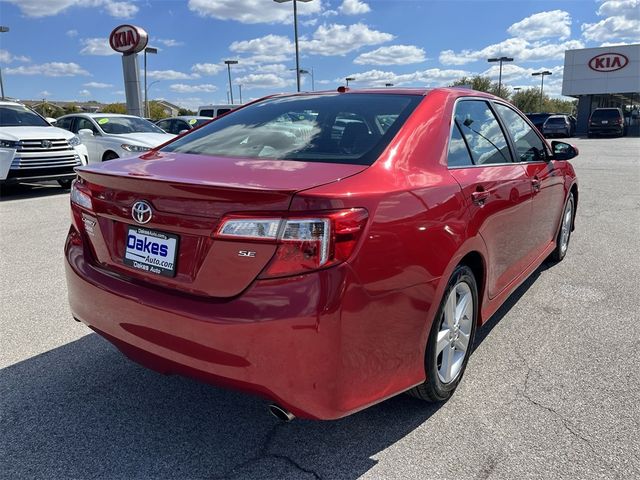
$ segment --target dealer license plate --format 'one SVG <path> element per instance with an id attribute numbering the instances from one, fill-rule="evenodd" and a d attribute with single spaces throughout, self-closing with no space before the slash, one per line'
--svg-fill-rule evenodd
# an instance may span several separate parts
<path id="1" fill-rule="evenodd" d="M 129 226 L 127 229 L 124 262 L 128 266 L 151 273 L 171 277 L 175 276 L 176 268 L 176 260 L 179 236 L 144 228 Z"/>

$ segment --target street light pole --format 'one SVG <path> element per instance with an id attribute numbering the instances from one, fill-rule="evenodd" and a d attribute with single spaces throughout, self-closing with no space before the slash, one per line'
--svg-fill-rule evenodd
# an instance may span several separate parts
<path id="1" fill-rule="evenodd" d="M 515 91 L 514 96 L 521 90 L 521 87 L 513 87 L 513 88 L 514 93 Z M 517 101 L 515 102 L 514 103 L 517 108 L 519 108 L 518 105 Z"/>
<path id="2" fill-rule="evenodd" d="M 346 82 L 346 86 L 348 87 L 349 86 L 349 82 L 351 81 L 355 81 L 356 80 L 355 77 L 347 77 L 345 78 Z"/>
<path id="3" fill-rule="evenodd" d="M 543 95 L 544 81 L 544 77 L 548 75 L 552 75 L 551 71 L 546 70 L 544 71 L 536 72 L 532 73 L 532 76 L 541 76 L 541 80 L 540 99 L 540 110 L 542 113 L 543 105 Z"/>
<path id="4" fill-rule="evenodd" d="M 239 100 L 241 106 L 242 104 L 242 85 L 240 84 L 238 85 L 239 93 Z"/>
<path id="5" fill-rule="evenodd" d="M 297 13 L 297 2 L 302 2 L 306 3 L 312 1 L 312 0 L 273 0 L 277 3 L 285 3 L 291 1 L 293 1 L 294 25 L 295 56 L 296 64 L 296 75 L 297 91 L 300 92 L 301 91 L 300 84 L 300 75 L 299 52 L 298 30 Z"/>
<path id="6" fill-rule="evenodd" d="M 1 65 L 0 67 L 0 98 L 3 99 L 5 98 L 4 91 L 4 87 L 2 77 Z M 5 26 L 0 26 L 0 33 L 5 33 L 10 31 L 9 27 Z"/>
<path id="7" fill-rule="evenodd" d="M 490 63 L 499 62 L 499 77 L 498 96 L 500 96 L 501 92 L 501 86 L 502 68 L 503 62 L 512 62 L 514 59 L 510 57 L 502 56 L 503 57 L 493 58 L 489 58 L 488 61 Z"/>
<path id="8" fill-rule="evenodd" d="M 152 54 L 157 54 L 159 49 L 152 47 L 146 47 L 144 50 L 144 87 L 145 117 L 150 117 L 148 98 L 147 75 L 147 53 Z"/>
<path id="9" fill-rule="evenodd" d="M 233 106 L 234 103 L 233 96 L 233 91 L 231 77 L 231 65 L 238 64 L 238 60 L 226 60 L 223 62 L 227 65 L 228 69 L 229 93 L 230 91 L 230 102 Z"/>

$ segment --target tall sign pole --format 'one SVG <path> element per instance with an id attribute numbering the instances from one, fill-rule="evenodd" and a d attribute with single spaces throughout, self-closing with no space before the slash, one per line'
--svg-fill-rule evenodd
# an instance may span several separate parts
<path id="1" fill-rule="evenodd" d="M 122 53 L 122 60 L 127 112 L 129 115 L 144 116 L 143 106 L 140 85 L 140 75 L 138 61 L 138 53 L 144 50 L 148 42 L 148 35 L 146 31 L 139 27 L 125 24 L 117 27 L 110 34 L 109 41 L 111 48 L 117 52 Z"/>

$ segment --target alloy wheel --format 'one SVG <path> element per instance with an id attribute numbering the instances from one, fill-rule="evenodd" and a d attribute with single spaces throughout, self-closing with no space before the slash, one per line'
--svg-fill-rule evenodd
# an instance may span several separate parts
<path id="1" fill-rule="evenodd" d="M 441 382 L 448 384 L 455 380 L 461 372 L 469 347 L 473 319 L 474 307 L 473 295 L 467 282 L 461 281 L 452 288 L 445 304 L 438 333 L 435 352 L 439 378 Z"/>
<path id="2" fill-rule="evenodd" d="M 571 225 L 573 213 L 573 200 L 574 199 L 570 198 L 565 209 L 563 217 L 561 234 L 560 237 L 560 246 L 561 254 L 564 256 L 568 247 L 569 240 L 571 229 Z"/>

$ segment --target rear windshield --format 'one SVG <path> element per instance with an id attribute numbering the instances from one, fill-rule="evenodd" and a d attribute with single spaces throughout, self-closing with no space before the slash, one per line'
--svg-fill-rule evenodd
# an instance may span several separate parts
<path id="1" fill-rule="evenodd" d="M 616 109 L 598 109 L 593 112 L 592 117 L 593 120 L 611 120 L 616 119 L 621 117 L 620 112 Z"/>
<path id="2" fill-rule="evenodd" d="M 546 124 L 549 125 L 557 124 L 558 125 L 562 125 L 566 124 L 565 118 L 563 117 L 551 117 L 546 120 Z"/>
<path id="3" fill-rule="evenodd" d="M 257 158 L 369 165 L 373 163 L 423 97 L 415 95 L 375 94 L 334 94 L 330 95 L 314 95 L 273 98 L 239 109 L 167 145 L 162 151 L 230 157 Z"/>

